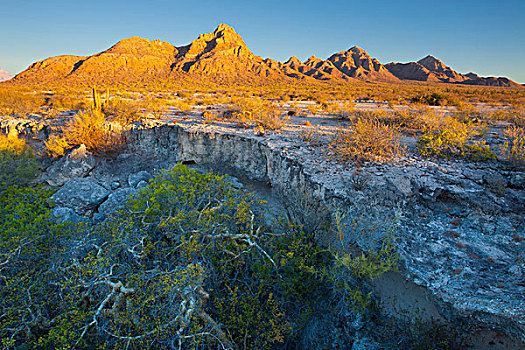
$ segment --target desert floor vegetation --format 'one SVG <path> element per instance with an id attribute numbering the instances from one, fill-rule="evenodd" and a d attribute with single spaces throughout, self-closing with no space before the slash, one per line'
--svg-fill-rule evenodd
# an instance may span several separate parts
<path id="1" fill-rule="evenodd" d="M 4 284 L 0 284 L 0 341 L 4 348 L 169 348 L 244 348 L 248 349 L 317 348 L 326 341 L 324 323 L 341 326 L 342 341 L 351 344 L 351 335 L 343 330 L 353 317 L 362 317 L 377 325 L 377 339 L 398 339 L 397 346 L 405 348 L 450 348 L 457 345 L 456 335 L 441 324 L 429 324 L 417 319 L 408 325 L 383 315 L 372 288 L 375 278 L 397 268 L 398 257 L 395 248 L 395 225 L 371 253 L 349 250 L 344 238 L 340 214 L 314 225 L 283 215 L 270 224 L 264 217 L 264 204 L 249 193 L 233 188 L 223 176 L 199 173 L 180 165 L 158 175 L 106 222 L 90 226 L 52 220 L 52 189 L 31 184 L 40 172 L 39 158 L 26 142 L 13 135 L 0 137 L 0 275 Z M 322 149 L 327 157 L 345 163 L 388 162 L 411 155 L 478 161 L 493 161 L 497 158 L 521 167 L 525 158 L 523 92 L 506 89 L 454 86 L 361 84 L 351 87 L 272 86 L 231 89 L 201 86 L 196 93 L 187 86 L 145 88 L 141 86 L 84 87 L 41 92 L 0 87 L 0 112 L 16 119 L 35 114 L 43 119 L 54 119 L 68 111 L 69 122 L 44 142 L 49 156 L 62 157 L 73 147 L 83 143 L 91 153 L 113 153 L 123 146 L 120 131 L 149 119 L 174 120 L 193 117 L 207 124 L 226 121 L 251 131 L 260 129 L 284 133 L 289 127 L 307 146 Z M 497 148 L 488 142 L 487 129 L 500 126 L 502 140 Z M 356 190 L 366 189 L 367 179 L 356 174 L 349 184 Z M 317 240 L 320 235 L 334 237 L 334 247 L 322 248 Z M 491 111 L 476 107 L 478 102 L 491 102 Z M 326 133 L 322 123 L 330 123 L 335 132 Z M 414 149 L 405 148 L 406 137 L 414 141 Z"/>
<path id="2" fill-rule="evenodd" d="M 100 109 L 94 108 L 93 87 L 56 87 L 46 91 L 33 90 L 29 87 L 0 86 L 0 110 L 2 114 L 18 117 L 34 114 L 45 119 L 55 118 L 62 113 L 80 111 L 61 137 L 54 135 L 46 142 L 50 155 L 59 156 L 70 146 L 86 142 L 90 150 L 110 149 L 119 143 L 116 129 L 149 119 L 179 119 L 198 112 L 207 124 L 224 119 L 245 127 L 255 126 L 263 130 L 277 130 L 285 128 L 292 118 L 324 117 L 340 119 L 343 126 L 332 143 L 339 159 L 384 160 L 400 157 L 400 139 L 407 136 L 419 140 L 419 154 L 429 157 L 451 157 L 475 160 L 489 160 L 498 157 L 520 164 L 520 144 L 515 132 L 500 133 L 507 145 L 493 147 L 483 131 L 501 122 L 523 128 L 525 95 L 520 89 L 433 84 L 375 84 L 357 83 L 353 85 L 281 85 L 244 87 L 204 86 L 194 87 L 189 82 L 187 86 L 112 86 L 95 88 L 101 101 Z M 102 113 L 103 119 L 99 114 L 91 113 L 93 109 Z M 341 152 L 348 155 L 341 158 Z"/>
<path id="3" fill-rule="evenodd" d="M 383 124 L 376 120 L 362 119 L 358 119 L 351 127 L 343 126 L 337 131 L 330 143 L 330 148 L 335 156 L 340 161 L 345 162 L 351 160 L 359 162 L 370 161 L 388 161 L 404 155 L 404 149 L 401 143 L 401 134 L 397 127 Z"/>
<path id="4" fill-rule="evenodd" d="M 326 341 L 322 323 L 338 324 L 348 322 L 348 309 L 371 318 L 378 311 L 371 286 L 374 278 L 396 268 L 397 255 L 390 239 L 378 243 L 378 250 L 368 254 L 346 251 L 343 240 L 340 249 L 332 251 L 319 247 L 316 238 L 319 233 L 278 217 L 271 226 L 265 222 L 264 204 L 251 194 L 234 188 L 224 177 L 212 174 L 201 174 L 182 165 L 170 170 L 159 173 L 148 185 L 128 200 L 124 207 L 103 223 L 92 226 L 68 222 L 58 223 L 51 218 L 51 188 L 11 185 L 0 191 L 1 266 L 0 339 L 4 348 L 28 347 L 37 349 L 58 348 L 166 348 L 172 345 L 183 348 L 229 348 L 268 349 L 293 347 L 312 348 Z M 330 229 L 335 236 L 340 236 L 342 221 L 334 219 Z"/>

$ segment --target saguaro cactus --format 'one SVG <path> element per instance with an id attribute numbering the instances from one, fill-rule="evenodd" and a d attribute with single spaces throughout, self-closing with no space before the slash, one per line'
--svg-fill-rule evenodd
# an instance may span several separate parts
<path id="1" fill-rule="evenodd" d="M 101 111 L 102 107 L 100 99 L 100 96 L 96 90 L 96 87 L 93 87 L 93 109 L 96 111 Z"/>

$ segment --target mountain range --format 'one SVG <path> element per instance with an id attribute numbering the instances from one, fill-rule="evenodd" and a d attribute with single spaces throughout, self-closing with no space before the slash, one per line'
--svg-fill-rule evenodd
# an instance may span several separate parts
<path id="1" fill-rule="evenodd" d="M 473 73 L 465 74 L 457 73 L 438 59 L 430 55 L 416 62 L 383 64 L 371 56 L 364 50 L 355 46 L 347 50 L 336 53 L 325 60 L 312 56 L 302 63 L 295 55 L 284 63 L 279 61 L 254 55 L 248 48 L 239 34 L 230 26 L 221 23 L 212 33 L 202 34 L 188 45 L 177 47 L 169 43 L 158 40 L 149 40 L 138 37 L 123 39 L 107 50 L 87 57 L 67 55 L 53 57 L 34 63 L 11 80 L 15 83 L 37 84 L 54 82 L 59 83 L 83 83 L 96 84 L 170 82 L 198 80 L 222 84 L 247 83 L 254 85 L 276 82 L 294 83 L 299 80 L 308 83 L 323 81 L 343 83 L 357 81 L 398 83 L 404 81 L 412 81 L 514 87 L 522 87 L 508 78 L 484 78 Z"/>
<path id="2" fill-rule="evenodd" d="M 6 71 L 0 68 L 0 82 L 3 81 L 5 81 L 10 79 L 14 76 L 13 75 Z"/>

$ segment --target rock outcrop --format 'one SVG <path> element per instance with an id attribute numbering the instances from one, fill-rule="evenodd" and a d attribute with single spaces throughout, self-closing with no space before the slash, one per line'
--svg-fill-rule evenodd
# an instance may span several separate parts
<path id="1" fill-rule="evenodd" d="M 404 160 L 397 164 L 368 165 L 360 175 L 367 179 L 365 188 L 359 189 L 351 185 L 353 168 L 346 168 L 295 142 L 254 136 L 240 136 L 233 133 L 197 132 L 181 125 L 161 125 L 152 128 L 132 130 L 128 135 L 128 142 L 136 151 L 174 163 L 181 161 L 210 164 L 216 167 L 228 167 L 253 179 L 269 184 L 296 212 L 307 220 L 322 220 L 330 217 L 329 212 L 340 211 L 348 212 L 347 240 L 363 251 L 369 251 L 386 232 L 393 222 L 397 223 L 395 231 L 397 249 L 401 255 L 402 267 L 400 273 L 392 273 L 380 280 L 376 287 L 384 306 L 393 310 L 412 312 L 415 306 L 420 310 L 419 317 L 446 320 L 463 332 L 480 335 L 495 331 L 508 337 L 511 344 L 521 344 L 525 339 L 525 280 L 523 254 L 525 248 L 521 232 L 525 232 L 525 191 L 522 185 L 510 185 L 510 179 L 521 176 L 520 172 L 506 170 L 496 165 L 446 161 L 438 163 L 422 159 Z M 360 235 L 358 230 L 350 229 L 352 220 L 356 220 L 364 227 L 375 225 L 383 228 L 366 235 Z M 323 237 L 327 245 L 333 238 Z M 300 206 L 306 200 L 310 202 L 308 206 Z"/>
<path id="2" fill-rule="evenodd" d="M 59 206 L 72 209 L 77 215 L 90 216 L 95 209 L 106 200 L 110 193 L 108 190 L 89 179 L 83 178 L 74 178 L 63 185 L 50 199 L 54 203 Z"/>
<path id="3" fill-rule="evenodd" d="M 85 145 L 80 145 L 54 163 L 48 168 L 43 176 L 43 180 L 52 186 L 61 186 L 70 180 L 75 178 L 84 177 L 95 167 L 96 161 L 92 154 L 88 152 Z"/>
<path id="4" fill-rule="evenodd" d="M 167 167 L 182 162 L 208 165 L 212 168 L 223 169 L 269 185 L 297 218 L 310 225 L 329 222 L 335 212 L 344 213 L 345 240 L 356 249 L 367 252 L 377 248 L 378 242 L 387 235 L 394 233 L 396 248 L 400 256 L 400 270 L 383 276 L 374 285 L 382 307 L 393 314 L 411 314 L 417 309 L 417 317 L 447 321 L 458 331 L 470 335 L 470 340 L 492 341 L 494 334 L 510 348 L 520 348 L 525 342 L 525 235 L 525 176 L 523 171 L 496 162 L 476 163 L 458 160 L 434 160 L 413 156 L 387 164 L 369 163 L 362 165 L 358 172 L 355 165 L 338 163 L 327 157 L 323 147 L 312 147 L 297 137 L 297 130 L 261 136 L 244 129 L 204 126 L 191 120 L 174 123 L 158 121 L 144 125 L 135 125 L 126 135 L 129 152 L 106 162 L 99 162 L 86 178 L 74 178 L 64 185 L 51 197 L 60 208 L 55 215 L 78 220 L 77 214 L 101 222 L 138 188 L 144 185 L 156 168 Z M 333 242 L 334 237 L 327 235 L 318 237 L 326 246 Z"/>

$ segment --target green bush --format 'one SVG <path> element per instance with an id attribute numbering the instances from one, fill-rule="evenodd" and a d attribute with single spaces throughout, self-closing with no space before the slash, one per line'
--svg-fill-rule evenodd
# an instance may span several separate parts
<path id="1" fill-rule="evenodd" d="M 495 154 L 493 153 L 483 140 L 477 141 L 472 139 L 483 134 L 479 126 L 470 121 L 461 122 L 452 117 L 448 116 L 436 125 L 428 126 L 424 135 L 419 138 L 418 142 L 420 155 L 429 156 L 433 155 L 445 157 L 462 157 L 477 161 L 487 159 L 496 158 Z"/>
<path id="2" fill-rule="evenodd" d="M 373 300 L 370 284 L 375 277 L 395 267 L 396 257 L 391 241 L 384 241 L 378 250 L 356 256 L 343 249 L 338 254 L 319 247 L 312 233 L 304 233 L 300 227 L 278 220 L 271 226 L 267 225 L 262 202 L 250 194 L 233 188 L 222 176 L 200 173 L 179 165 L 161 173 L 129 200 L 122 210 L 108 218 L 105 223 L 93 226 L 54 223 L 51 219 L 48 199 L 52 192 L 43 188 L 25 189 L 10 187 L 1 195 L 0 222 L 0 274 L 3 282 L 0 286 L 0 340 L 4 347 L 47 349 L 127 348 L 131 349 L 180 347 L 185 348 L 226 348 L 271 349 L 291 346 L 301 348 L 314 346 L 307 340 L 319 319 L 334 325 L 347 323 L 348 310 L 369 311 Z M 336 223 L 338 236 L 344 235 L 342 227 Z"/>

